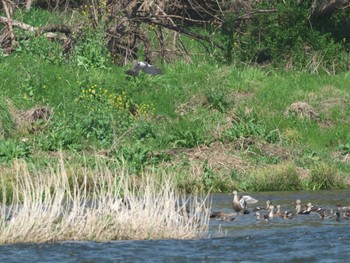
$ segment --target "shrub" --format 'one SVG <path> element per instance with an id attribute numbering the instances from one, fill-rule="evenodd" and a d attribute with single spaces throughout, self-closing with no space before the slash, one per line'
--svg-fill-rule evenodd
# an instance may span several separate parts
<path id="1" fill-rule="evenodd" d="M 348 18 L 344 15 L 335 16 L 331 18 L 324 19 L 314 16 L 310 16 L 313 1 L 302 1 L 298 4 L 293 1 L 270 1 L 258 1 L 256 8 L 263 10 L 277 10 L 274 12 L 257 14 L 247 23 L 238 24 L 233 15 L 227 15 L 222 30 L 222 34 L 226 36 L 225 41 L 229 58 L 239 56 L 240 61 L 262 63 L 271 62 L 275 65 L 279 65 L 301 69 L 306 69 L 312 72 L 324 71 L 331 72 L 347 69 L 349 64 L 347 51 L 348 37 L 349 33 L 344 30 L 342 25 L 348 23 Z M 349 13 L 345 11 L 340 13 L 344 14 Z"/>

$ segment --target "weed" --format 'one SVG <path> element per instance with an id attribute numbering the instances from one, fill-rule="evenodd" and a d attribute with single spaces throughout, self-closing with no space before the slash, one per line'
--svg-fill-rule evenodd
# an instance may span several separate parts
<path id="1" fill-rule="evenodd" d="M 339 150 L 343 155 L 350 154 L 350 142 L 344 144 L 340 144 L 337 148 L 337 150 Z"/>
<path id="2" fill-rule="evenodd" d="M 74 60 L 78 67 L 83 67 L 84 69 L 95 68 L 109 68 L 111 65 L 111 59 L 110 54 L 107 48 L 105 47 L 104 42 L 105 42 L 102 29 L 96 30 L 94 31 L 86 27 L 83 34 L 79 36 L 78 40 L 78 44 L 74 48 L 73 60 Z"/>
<path id="3" fill-rule="evenodd" d="M 233 106 L 233 102 L 228 100 L 227 96 L 227 92 L 225 92 L 222 90 L 212 90 L 208 92 L 207 92 L 206 96 L 207 100 L 213 108 L 221 112 L 222 113 L 224 113 Z"/>
<path id="4" fill-rule="evenodd" d="M 31 154 L 32 146 L 29 144 L 25 142 L 18 142 L 17 140 L 13 139 L 9 139 L 7 140 L 0 140 L 0 163 L 3 162 L 9 162 L 15 159 L 20 158 L 27 158 Z"/>
<path id="5" fill-rule="evenodd" d="M 37 36 L 33 35 L 29 35 L 29 39 L 22 41 L 20 47 L 17 51 L 26 52 L 36 55 L 38 59 L 43 60 L 47 62 L 59 65 L 62 65 L 65 61 L 64 51 L 60 43 L 53 41 L 49 40 L 46 36 L 41 35 Z"/>

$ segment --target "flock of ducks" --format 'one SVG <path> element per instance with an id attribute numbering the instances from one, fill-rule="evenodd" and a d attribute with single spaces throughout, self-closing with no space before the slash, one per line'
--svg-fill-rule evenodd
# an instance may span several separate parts
<path id="1" fill-rule="evenodd" d="M 339 222 L 342 219 L 350 219 L 350 207 L 343 207 L 339 206 L 335 209 L 324 209 L 324 208 L 312 205 L 312 203 L 302 204 L 300 200 L 296 200 L 294 210 L 281 211 L 281 206 L 279 205 L 273 206 L 270 200 L 266 200 L 266 207 L 256 207 L 252 210 L 255 212 L 256 220 L 260 221 L 261 220 L 268 221 L 275 218 L 290 219 L 298 215 L 307 215 L 311 213 L 318 213 L 320 220 L 329 219 L 334 219 Z M 235 216 L 241 215 L 250 214 L 248 207 L 249 204 L 254 204 L 258 202 L 258 200 L 250 196 L 246 195 L 240 196 L 237 191 L 233 191 L 233 196 L 232 207 L 235 212 L 212 212 L 209 218 L 213 219 L 231 221 L 235 220 Z"/>

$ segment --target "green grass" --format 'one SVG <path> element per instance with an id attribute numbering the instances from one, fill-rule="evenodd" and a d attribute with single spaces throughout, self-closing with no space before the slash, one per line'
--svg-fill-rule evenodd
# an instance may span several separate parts
<path id="1" fill-rule="evenodd" d="M 350 74 L 345 72 L 334 75 L 318 74 L 296 71 L 287 71 L 270 67 L 262 68 L 242 65 L 238 62 L 227 66 L 223 60 L 218 60 L 219 54 L 203 55 L 203 47 L 188 37 L 181 36 L 188 49 L 193 51 L 193 63 L 185 63 L 178 58 L 171 63 L 162 63 L 156 59 L 156 63 L 165 73 L 160 76 L 150 76 L 142 73 L 136 78 L 126 76 L 124 72 L 130 65 L 124 67 L 113 65 L 107 50 L 103 46 L 104 39 L 102 33 L 85 27 L 82 35 L 76 37 L 75 47 L 69 54 L 65 54 L 59 45 L 40 36 L 20 41 L 18 50 L 7 56 L 0 55 L 1 94 L 0 99 L 0 165 L 10 165 L 18 158 L 43 166 L 53 160 L 48 154 L 54 156 L 62 150 L 74 163 L 97 153 L 122 163 L 127 161 L 129 172 L 139 176 L 145 170 L 166 168 L 177 173 L 178 185 L 188 191 L 213 189 L 217 191 L 228 191 L 236 186 L 249 190 L 287 190 L 303 188 L 331 188 L 344 187 L 349 181 L 349 164 L 342 160 L 349 150 L 348 117 L 350 113 L 348 85 Z M 16 13 L 16 18 L 36 26 L 59 23 L 73 23 L 78 16 L 67 13 L 62 16 L 40 9 L 34 9 L 30 12 Z M 318 113 L 319 120 L 309 120 L 283 114 L 291 104 L 300 101 L 306 102 Z M 48 121 L 38 120 L 33 123 L 25 123 L 21 118 L 26 111 L 39 106 L 49 106 L 54 113 Z M 314 173 L 318 171 L 328 176 L 329 172 L 318 168 L 321 163 L 332 168 L 338 183 L 324 183 L 314 176 L 311 184 L 309 178 L 303 178 L 299 171 Z M 282 187 L 284 176 L 294 176 L 296 170 L 302 182 Z M 295 171 L 284 167 L 286 160 Z M 169 38 L 168 32 L 164 32 L 164 39 Z M 278 171 L 267 175 L 269 170 L 273 172 L 276 167 Z M 266 184 L 267 179 L 274 182 Z"/>
<path id="2" fill-rule="evenodd" d="M 107 68 L 85 69 L 76 66 L 72 63 L 66 63 L 62 66 L 41 59 L 37 55 L 20 52 L 7 57 L 0 69 L 0 76 L 3 80 L 2 85 L 2 107 L 6 106 L 5 99 L 11 101 L 16 109 L 24 111 L 38 105 L 48 105 L 54 109 L 54 115 L 49 125 L 34 132 L 25 132 L 20 129 L 9 129 L 9 122 L 3 118 L 2 124 L 9 140 L 19 140 L 30 137 L 24 152 L 15 153 L 21 149 L 7 149 L 8 155 L 2 159 L 9 161 L 16 157 L 34 159 L 37 151 L 51 151 L 64 150 L 84 153 L 105 150 L 109 151 L 120 160 L 126 159 L 137 173 L 155 161 L 150 160 L 155 153 L 176 147 L 193 148 L 219 141 L 230 144 L 236 144 L 243 136 L 246 140 L 261 141 L 265 144 L 281 144 L 294 148 L 296 152 L 313 151 L 321 161 L 336 164 L 340 161 L 330 157 L 339 145 L 349 143 L 349 138 L 345 116 L 350 113 L 350 109 L 345 102 L 349 96 L 346 86 L 347 73 L 327 76 L 295 72 L 271 71 L 256 68 L 219 66 L 208 64 L 189 64 L 177 63 L 163 65 L 164 75 L 155 77 L 142 75 L 135 79 L 126 77 L 124 71 L 127 67 L 111 66 Z M 95 99 L 90 102 L 81 101 L 82 89 L 88 90 L 93 85 L 108 90 L 108 94 L 120 95 L 124 91 L 128 100 L 134 105 L 151 105 L 146 110 L 153 116 L 147 119 L 130 117 L 128 112 L 118 116 L 106 114 L 110 109 L 106 103 Z M 304 101 L 313 106 L 323 119 L 332 121 L 331 127 L 324 127 L 315 121 L 285 116 L 284 111 L 292 102 Z M 270 157 L 260 150 L 259 145 L 249 146 L 240 150 L 249 150 L 238 154 L 243 158 L 259 165 L 277 164 L 283 160 L 277 156 Z M 292 156 L 296 163 L 308 169 L 315 161 L 304 156 Z M 330 96 L 324 94 L 325 89 L 332 90 L 330 94 L 335 102 L 331 105 L 324 106 Z M 217 179 L 205 178 L 205 189 L 210 182 L 220 185 Z M 346 164 L 333 166 L 344 171 L 348 169 Z M 12 143 L 6 143 L 2 148 L 11 148 Z M 233 117 L 231 121 L 227 122 L 227 116 Z M 257 155 L 249 155 L 250 151 L 256 152 Z M 103 111 L 94 112 L 95 107 Z M 16 71 L 16 77 L 11 73 Z"/>

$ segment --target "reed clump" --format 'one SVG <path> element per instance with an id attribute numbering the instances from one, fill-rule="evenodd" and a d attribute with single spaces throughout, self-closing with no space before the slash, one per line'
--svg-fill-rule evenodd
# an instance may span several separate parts
<path id="1" fill-rule="evenodd" d="M 206 235 L 208 228 L 208 214 L 210 210 L 208 198 L 195 195 L 188 197 L 176 191 L 172 179 L 172 175 L 148 173 L 137 177 L 127 173 L 125 167 L 114 170 L 104 167 L 94 170 L 89 169 L 85 170 L 83 179 L 78 177 L 68 164 L 61 160 L 57 168 L 30 172 L 25 162 L 16 163 L 17 176 L 12 185 L 13 197 L 8 205 L 6 195 L 7 184 L 2 184 L 2 205 L 0 209 L 0 243 L 37 242 L 49 242 L 69 240 L 86 240 L 101 241 L 135 239 L 161 239 L 165 238 L 190 239 Z"/>

